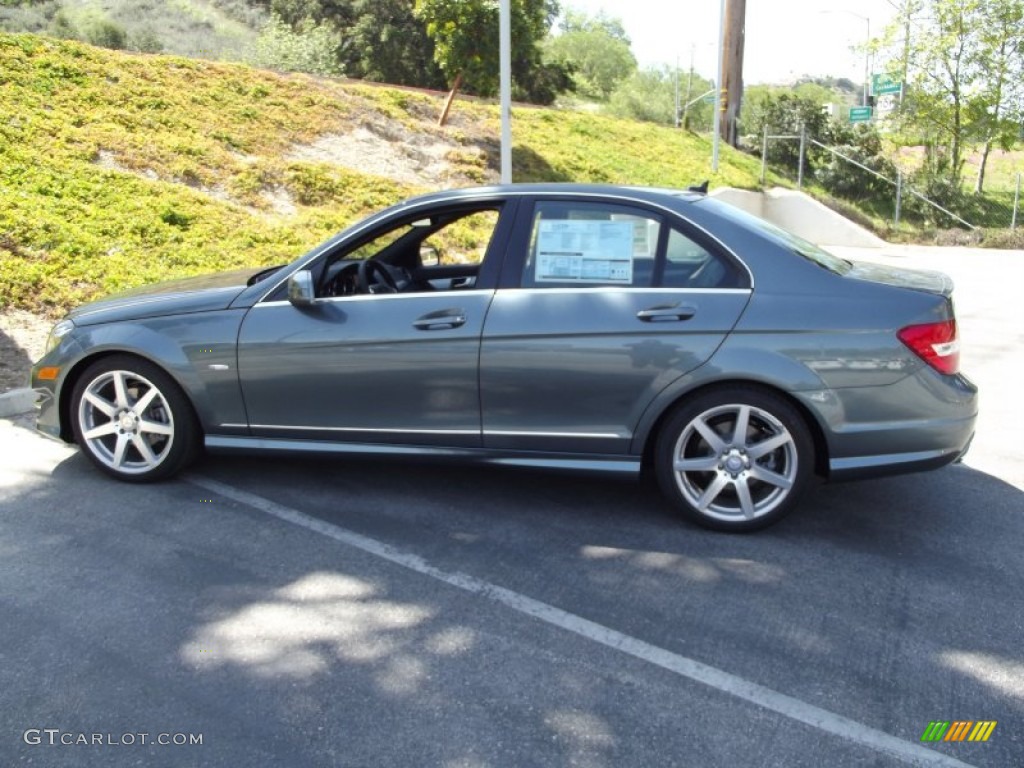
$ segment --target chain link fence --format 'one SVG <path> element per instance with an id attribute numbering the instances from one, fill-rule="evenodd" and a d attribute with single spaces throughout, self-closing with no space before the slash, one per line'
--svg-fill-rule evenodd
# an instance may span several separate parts
<path id="1" fill-rule="evenodd" d="M 761 183 L 765 182 L 769 170 L 781 176 L 793 179 L 800 189 L 813 180 L 838 200 L 857 204 L 857 209 L 843 212 L 857 220 L 858 209 L 889 223 L 895 229 L 899 229 L 901 222 L 943 229 L 958 228 L 973 230 L 983 227 L 1013 229 L 1024 222 L 1021 211 L 1022 173 L 1015 174 L 1015 187 L 1012 192 L 977 194 L 955 190 L 951 196 L 947 188 L 945 197 L 952 197 L 956 200 L 940 202 L 910 182 L 907 174 L 895 167 L 893 177 L 869 166 L 867 159 L 857 157 L 809 137 L 804 129 L 798 134 L 772 134 L 767 128 L 762 137 L 762 158 Z M 784 151 L 771 152 L 776 161 L 769 163 L 769 149 L 772 143 L 784 143 Z M 812 152 L 815 162 L 811 164 Z"/>

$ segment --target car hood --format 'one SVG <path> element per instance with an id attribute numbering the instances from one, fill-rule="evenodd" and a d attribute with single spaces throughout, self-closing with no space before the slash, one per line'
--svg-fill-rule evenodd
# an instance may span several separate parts
<path id="1" fill-rule="evenodd" d="M 873 263 L 853 261 L 851 270 L 844 275 L 847 277 L 906 288 L 950 297 L 953 290 L 953 280 L 942 272 L 911 269 Z"/>
<path id="2" fill-rule="evenodd" d="M 161 316 L 218 310 L 228 307 L 235 297 L 245 289 L 248 279 L 266 268 L 248 268 L 244 269 L 170 281 L 135 289 L 83 305 L 71 311 L 67 317 L 79 325 L 88 325 L 105 322 L 131 320 Z"/>

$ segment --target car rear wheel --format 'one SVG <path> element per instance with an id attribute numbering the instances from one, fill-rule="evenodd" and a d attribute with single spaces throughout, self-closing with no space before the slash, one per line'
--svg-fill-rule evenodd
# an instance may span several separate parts
<path id="1" fill-rule="evenodd" d="M 157 366 L 135 357 L 119 355 L 102 359 L 89 367 L 77 381 L 72 397 L 71 414 L 76 441 L 87 457 L 101 470 L 118 479 L 136 482 L 147 482 L 165 478 L 184 468 L 195 456 L 199 447 L 200 430 L 190 403 L 176 382 Z"/>
<path id="2" fill-rule="evenodd" d="M 706 392 L 681 405 L 668 419 L 659 434 L 655 450 L 656 473 L 662 490 L 684 515 L 701 526 L 721 531 L 740 532 L 756 530 L 775 523 L 793 509 L 805 487 L 813 468 L 813 442 L 802 416 L 794 406 L 779 395 L 753 387 L 734 386 Z"/>

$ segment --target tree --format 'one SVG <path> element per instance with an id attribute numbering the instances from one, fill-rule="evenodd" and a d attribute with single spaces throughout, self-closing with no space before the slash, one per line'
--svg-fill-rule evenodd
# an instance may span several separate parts
<path id="1" fill-rule="evenodd" d="M 630 46 L 630 42 L 619 20 L 607 17 L 603 13 L 593 17 L 574 11 L 568 11 L 560 26 L 561 33 L 549 38 L 546 43 L 546 52 L 550 59 L 566 64 L 571 71 L 576 91 L 585 96 L 602 101 L 607 101 L 615 87 L 636 70 L 637 63 Z"/>
<path id="2" fill-rule="evenodd" d="M 946 177 L 953 188 L 959 188 L 967 148 L 976 139 L 986 147 L 976 187 L 980 192 L 984 181 L 984 163 L 992 143 L 1005 143 L 1013 133 L 1010 126 L 1021 118 L 1020 83 L 1024 73 L 1022 57 L 1022 0 L 904 0 L 901 18 L 894 23 L 881 43 L 882 71 L 904 72 L 905 98 L 898 117 L 904 130 L 922 136 L 928 150 L 927 166 L 934 173 Z"/>
<path id="3" fill-rule="evenodd" d="M 799 95 L 788 89 L 755 86 L 747 89 L 745 96 L 746 107 L 743 132 L 759 139 L 766 129 L 772 135 L 798 136 L 803 129 L 809 138 L 831 145 L 834 141 L 835 124 L 823 110 L 823 105 L 819 100 Z M 799 142 L 791 139 L 770 142 L 768 150 L 768 162 L 796 171 L 799 163 Z M 809 161 L 804 170 L 811 170 Z"/>
<path id="4" fill-rule="evenodd" d="M 769 134 L 796 137 L 804 131 L 808 141 L 805 147 L 804 174 L 813 175 L 829 192 L 854 200 L 863 200 L 892 195 L 892 188 L 888 182 L 809 141 L 814 139 L 886 178 L 895 178 L 897 170 L 885 154 L 880 136 L 873 125 L 855 127 L 831 118 L 823 109 L 824 103 L 832 101 L 838 95 L 816 84 L 800 84 L 794 90 L 762 86 L 750 88 L 746 92 L 747 116 L 743 125 L 748 132 L 759 137 L 767 130 Z M 768 163 L 796 171 L 799 165 L 800 143 L 795 138 L 774 140 L 768 144 Z"/>
<path id="5" fill-rule="evenodd" d="M 350 26 L 354 20 L 353 7 L 353 0 L 255 0 L 257 4 L 264 6 L 292 28 L 295 29 L 309 19 L 316 23 L 328 21 L 340 29 L 344 29 Z"/>
<path id="6" fill-rule="evenodd" d="M 611 96 L 607 108 L 608 112 L 619 117 L 669 125 L 676 125 L 676 93 L 678 72 L 669 67 L 643 69 L 635 72 L 618 86 Z M 696 131 L 710 130 L 713 117 L 713 106 L 699 99 L 688 111 L 689 128 Z M 712 82 L 695 74 L 691 86 L 692 96 L 696 97 L 712 89 Z M 685 99 L 685 88 L 680 88 L 680 100 Z"/>
<path id="7" fill-rule="evenodd" d="M 415 14 L 426 26 L 427 33 L 434 43 L 434 58 L 452 85 L 452 97 L 462 86 L 468 92 L 483 96 L 492 96 L 497 93 L 499 82 L 499 9 L 497 0 L 416 0 Z M 542 103 L 552 100 L 559 85 L 569 85 L 568 72 L 558 62 L 545 64 L 540 46 L 558 13 L 556 0 L 514 0 L 511 4 L 512 72 L 516 87 L 514 92 L 517 97 Z"/>
<path id="8" fill-rule="evenodd" d="M 350 76 L 379 82 L 439 89 L 445 86 L 444 76 L 434 59 L 434 43 L 427 34 L 425 26 L 414 14 L 413 0 L 352 0 L 349 9 L 351 20 L 345 31 L 346 42 L 341 55 L 345 71 Z"/>
<path id="9" fill-rule="evenodd" d="M 978 97 L 970 99 L 968 106 L 968 117 L 973 133 L 983 144 L 982 152 L 975 183 L 975 192 L 980 194 L 983 190 L 988 157 L 994 143 L 1009 151 L 1019 135 L 1024 112 L 1022 81 L 1024 77 L 1024 3 L 1020 0 L 994 0 L 990 5 L 988 16 L 990 22 L 980 31 L 980 44 L 969 56 L 969 65 L 980 73 L 986 74 Z"/>
<path id="10" fill-rule="evenodd" d="M 414 0 L 254 0 L 297 31 L 309 20 L 318 24 L 329 23 L 342 32 L 344 40 L 338 53 L 341 70 L 349 76 L 378 82 L 438 89 L 445 87 L 445 78 L 434 59 L 434 45 L 423 23 L 414 15 Z"/>

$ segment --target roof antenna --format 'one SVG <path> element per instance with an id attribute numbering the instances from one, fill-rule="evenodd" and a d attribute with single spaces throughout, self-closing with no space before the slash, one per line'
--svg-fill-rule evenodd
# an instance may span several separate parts
<path id="1" fill-rule="evenodd" d="M 704 182 L 699 185 L 692 185 L 688 187 L 688 191 L 695 192 L 703 194 L 707 194 L 709 186 L 709 180 L 705 180 Z"/>

